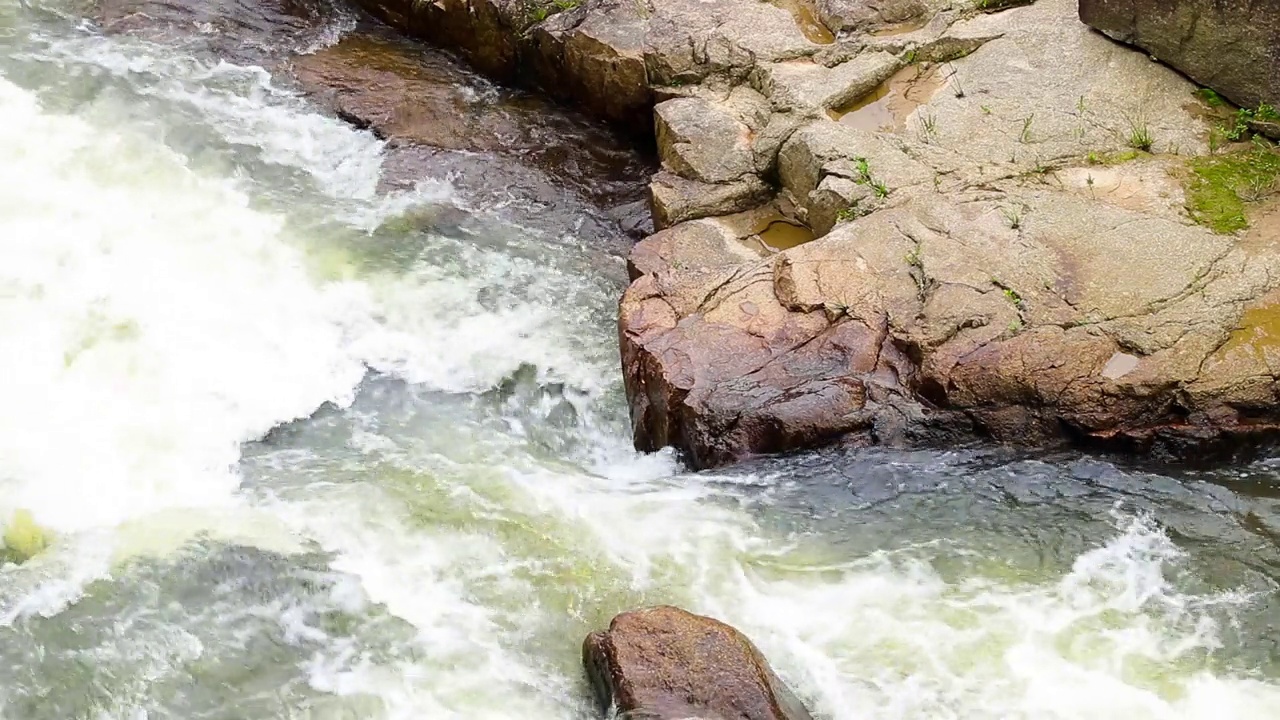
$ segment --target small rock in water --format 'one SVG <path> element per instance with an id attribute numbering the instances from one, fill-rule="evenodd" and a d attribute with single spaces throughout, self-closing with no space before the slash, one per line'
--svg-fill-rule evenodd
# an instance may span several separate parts
<path id="1" fill-rule="evenodd" d="M 584 641 L 583 662 L 602 707 L 615 706 L 620 717 L 649 720 L 813 720 L 801 702 L 775 674 L 754 644 L 739 631 L 720 621 L 666 605 L 624 612 L 613 619 L 607 631 L 592 632 Z"/>

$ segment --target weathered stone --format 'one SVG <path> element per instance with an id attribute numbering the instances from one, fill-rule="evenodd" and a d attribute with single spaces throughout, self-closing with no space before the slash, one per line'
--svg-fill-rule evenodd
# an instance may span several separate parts
<path id="1" fill-rule="evenodd" d="M 653 103 L 644 60 L 645 39 L 649 21 L 637 4 L 623 0 L 592 0 L 590 8 L 580 7 L 545 18 L 538 8 L 555 8 L 554 4 L 516 0 L 440 0 L 430 3 L 413 0 L 356 0 L 359 5 L 398 29 L 460 52 L 481 71 L 500 80 L 530 82 L 558 99 L 573 101 L 596 116 L 642 132 L 649 126 L 648 112 Z"/>
<path id="2" fill-rule="evenodd" d="M 793 692 L 779 679 L 755 645 L 741 633 L 725 623 L 669 606 L 658 606 L 624 613 L 614 618 L 608 630 L 589 634 L 583 645 L 583 662 L 602 707 L 614 706 L 621 717 L 649 720 L 811 720 L 811 716 Z"/>
<path id="3" fill-rule="evenodd" d="M 752 79 L 753 84 L 761 93 L 770 98 L 775 109 L 780 112 L 796 111 L 813 113 L 834 108 L 868 94 L 898 69 L 899 61 L 889 53 L 877 52 L 860 55 L 830 68 L 806 59 L 793 61 L 758 65 Z"/>
<path id="4" fill-rule="evenodd" d="M 658 148 L 665 166 L 649 186 L 656 233 L 631 250 L 632 284 L 620 302 L 619 338 L 637 448 L 677 446 L 697 468 L 827 442 L 921 442 L 974 433 L 1019 443 L 1054 442 L 1066 437 L 1143 449 L 1194 446 L 1280 429 L 1280 310 L 1280 206 L 1259 186 L 1249 203 L 1264 220 L 1239 237 L 1212 234 L 1187 217 L 1186 156 L 1207 152 L 1207 124 L 1192 105 L 1193 85 L 1183 77 L 1080 23 L 1074 0 L 1049 0 L 981 14 L 943 0 L 817 0 L 818 15 L 843 38 L 825 46 L 809 39 L 788 10 L 755 0 L 594 0 L 541 20 L 513 0 L 365 0 L 395 5 L 381 14 L 466 52 L 479 67 L 531 78 L 603 117 L 644 116 L 656 97 Z M 1187 38 L 1176 50 L 1197 61 L 1220 15 L 1235 23 L 1223 30 L 1261 77 L 1279 77 L 1272 55 L 1252 54 L 1261 32 L 1273 39 L 1277 13 L 1249 16 L 1266 3 L 1233 6 L 1188 0 L 1174 5 L 1202 10 L 1115 11 L 1139 1 L 1083 0 L 1083 17 L 1102 7 L 1123 22 L 1124 39 Z M 820 238 L 785 250 L 766 246 L 726 215 L 753 210 L 807 224 Z M 1246 105 L 1275 98 L 1231 89 L 1238 72 L 1199 78 Z M 886 77 L 908 60 L 916 76 L 905 82 Z M 454 118 L 443 118 L 434 131 L 448 141 Z M 1161 23 L 1199 19 L 1172 35 Z"/>
<path id="5" fill-rule="evenodd" d="M 939 11 L 949 4 L 944 0 L 817 0 L 818 15 L 823 22 L 835 32 L 866 32 L 878 30 L 882 32 L 904 32 L 923 26 Z"/>
<path id="6" fill-rule="evenodd" d="M 768 3 L 737 0 L 664 0 L 654 3 L 646 43 L 646 60 L 650 81 L 659 85 L 685 84 L 702 81 L 714 75 L 736 80 L 744 80 L 757 63 L 793 59 L 813 54 L 819 49 L 805 37 L 787 11 Z"/>
<path id="7" fill-rule="evenodd" d="M 854 219 L 872 212 L 879 198 L 874 190 L 867 183 L 844 177 L 830 175 L 823 178 L 816 189 L 810 192 L 806 197 L 802 208 L 799 208 L 796 214 L 801 216 L 817 236 L 825 235 L 842 219 Z"/>
<path id="8" fill-rule="evenodd" d="M 1156 58 L 1180 70 L 1198 82 L 1214 89 L 1240 105 L 1253 107 L 1261 103 L 1280 104 L 1280 0 L 1079 0 L 1079 15 L 1083 21 L 1117 40 L 1139 46 Z"/>
<path id="9" fill-rule="evenodd" d="M 771 194 L 770 188 L 757 176 L 749 174 L 736 181 L 716 184 L 701 183 L 665 171 L 657 174 L 650 185 L 652 206 L 655 226 L 660 230 L 685 221 L 741 212 L 766 202 Z"/>
<path id="10" fill-rule="evenodd" d="M 876 135 L 823 119 L 808 125 L 791 135 L 780 153 L 778 162 L 780 183 L 797 207 L 799 218 L 820 234 L 830 229 L 838 215 L 848 209 L 853 216 L 866 214 L 896 197 L 905 197 L 905 189 L 926 184 L 933 176 L 931 171 Z M 842 178 L 849 183 L 829 182 L 828 177 Z M 847 206 L 836 206 L 842 197 L 848 200 Z M 848 187 L 850 183 L 863 186 L 864 190 Z"/>
<path id="11" fill-rule="evenodd" d="M 655 108 L 659 154 L 665 166 L 683 177 L 705 183 L 722 183 L 735 181 L 754 171 L 755 165 L 751 150 L 751 130 L 726 110 L 701 99 L 681 98 L 663 102 Z"/>
<path id="12" fill-rule="evenodd" d="M 557 109 L 551 102 L 504 89 L 483 97 L 459 91 L 459 84 L 474 82 L 472 74 L 440 53 L 424 52 L 419 44 L 377 27 L 349 34 L 336 44 L 296 57 L 287 65 L 302 88 L 341 117 L 388 140 L 397 153 L 420 146 L 518 157 L 527 171 L 537 168 L 559 187 L 557 193 L 568 187 L 606 208 L 642 197 L 643 187 L 636 184 L 653 166 L 627 143 L 610 132 Z M 539 184 L 517 176 L 522 171 L 510 166 L 506 172 L 517 174 L 491 180 L 494 186 L 504 183 L 525 193 Z M 626 221 L 632 229 L 651 226 L 646 217 Z M 647 202 L 642 202 L 644 215 L 648 215 Z"/>
<path id="13" fill-rule="evenodd" d="M 744 260 L 725 232 L 716 237 L 709 228 L 715 221 L 679 226 L 638 244 L 632 254 L 646 259 L 632 263 L 638 277 L 620 303 L 620 334 L 624 370 L 638 448 L 652 450 L 669 444 L 681 447 L 694 467 L 709 467 L 758 453 L 777 452 L 834 441 L 897 443 L 938 431 L 905 389 L 916 375 L 913 362 L 893 340 L 880 299 L 892 288 L 913 300 L 916 286 L 906 268 L 899 269 L 897 282 L 876 273 L 845 247 L 815 242 L 772 257 Z M 697 256 L 680 254 L 680 237 L 706 237 Z M 857 289 L 837 295 L 813 294 L 812 287 Z"/>

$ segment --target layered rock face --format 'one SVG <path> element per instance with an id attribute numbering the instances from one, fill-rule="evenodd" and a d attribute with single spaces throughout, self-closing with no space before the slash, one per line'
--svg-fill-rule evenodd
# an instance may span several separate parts
<path id="1" fill-rule="evenodd" d="M 631 611 L 615 617 L 607 631 L 591 633 L 584 642 L 583 661 L 602 707 L 615 706 L 619 717 L 649 720 L 811 720 L 811 715 L 778 677 L 748 638 L 724 623 L 667 605 Z"/>
<path id="2" fill-rule="evenodd" d="M 996 12 L 948 0 L 867 3 L 863 0 L 708 0 L 588 1 L 512 32 L 515 4 L 498 13 L 503 38 L 474 51 L 507 58 L 607 118 L 654 103 L 654 131 L 662 164 L 650 187 L 656 233 L 637 244 L 629 257 L 632 283 L 621 301 L 618 331 L 637 448 L 679 447 L 695 468 L 832 441 L 905 444 L 978 436 L 1025 444 L 1074 440 L 1178 452 L 1269 436 L 1280 427 L 1280 207 L 1264 175 L 1224 181 L 1225 192 L 1253 224 L 1244 232 L 1222 235 L 1196 223 L 1188 188 L 1210 150 L 1210 128 L 1186 78 L 1080 23 L 1075 0 L 1045 0 Z M 383 11 L 435 38 L 453 31 L 455 46 L 482 42 L 448 24 L 490 22 L 497 0 L 410 3 Z"/>
<path id="3" fill-rule="evenodd" d="M 1180 70 L 1198 82 L 1214 89 L 1241 106 L 1254 107 L 1261 103 L 1280 104 L 1280 0 L 1079 0 L 1079 11 L 1081 20 L 1119 41 L 1136 45 L 1160 60 Z"/>
<path id="4" fill-rule="evenodd" d="M 647 23 L 645 4 L 624 0 L 593 1 L 589 8 L 567 0 L 498 0 L 355 0 L 357 4 L 402 31 L 460 51 L 481 71 L 500 80 L 531 82 L 555 97 L 576 102 L 598 117 L 637 129 L 651 127 L 650 112 L 653 102 L 647 79 L 643 45 Z"/>

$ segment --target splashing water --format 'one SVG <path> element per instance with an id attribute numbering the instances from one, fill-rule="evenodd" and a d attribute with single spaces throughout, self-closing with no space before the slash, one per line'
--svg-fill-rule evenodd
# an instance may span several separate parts
<path id="1" fill-rule="evenodd" d="M 485 207 L 446 174 L 414 178 L 405 192 L 379 192 L 390 147 L 321 113 L 269 70 L 189 54 L 155 39 L 109 36 L 0 1 L 0 398 L 0 524 L 23 554 L 0 554 L 0 710 L 4 718 L 594 718 L 577 657 L 581 637 L 627 607 L 669 601 L 731 621 L 752 636 L 819 717 L 845 720 L 1274 718 L 1280 695 L 1274 658 L 1278 552 L 1264 529 L 1280 519 L 1280 505 L 1254 488 L 1278 482 L 1267 463 L 1244 469 L 1250 477 L 1171 478 L 1075 457 L 1024 459 L 987 452 L 824 451 L 703 475 L 681 475 L 672 456 L 634 454 L 618 379 L 612 313 L 625 276 L 620 259 L 575 238 L 590 205 L 564 199 L 557 231 L 527 223 L 520 205 Z M 305 37 L 327 43 L 354 27 L 346 16 Z"/>

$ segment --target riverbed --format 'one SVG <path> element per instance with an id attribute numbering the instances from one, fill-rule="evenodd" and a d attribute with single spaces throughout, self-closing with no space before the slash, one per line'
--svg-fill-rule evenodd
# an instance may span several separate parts
<path id="1" fill-rule="evenodd" d="M 672 453 L 634 453 L 618 366 L 615 305 L 626 281 L 627 232 L 652 161 L 604 129 L 528 94 L 493 85 L 442 54 L 405 43 L 339 2 L 0 2 L 0 522 L 8 544 L 0 568 L 0 718 L 7 720 L 597 718 L 578 659 L 582 638 L 624 609 L 667 602 L 724 619 L 746 632 L 819 717 L 840 720 L 1152 720 L 1280 717 L 1280 462 L 1262 457 L 1211 470 L 1163 467 L 1076 453 L 1032 454 L 982 446 L 927 450 L 825 450 L 687 474 Z M 359 92 L 390 79 L 428 100 L 390 135 L 347 122 Z"/>

